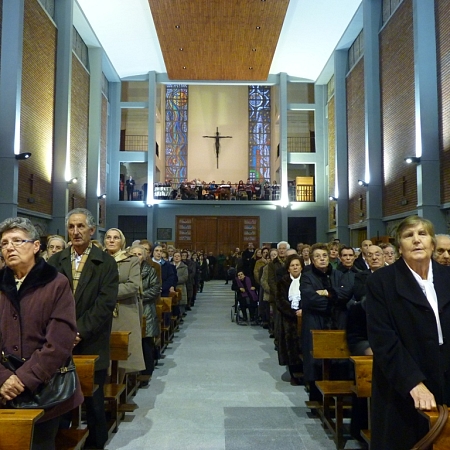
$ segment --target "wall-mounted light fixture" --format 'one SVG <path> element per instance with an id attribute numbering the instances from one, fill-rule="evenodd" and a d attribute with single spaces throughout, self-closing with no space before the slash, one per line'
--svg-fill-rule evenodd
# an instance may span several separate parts
<path id="1" fill-rule="evenodd" d="M 368 183 L 363 180 L 359 179 L 358 182 L 359 185 L 364 187 L 368 187 L 369 185 L 369 183 Z"/>
<path id="2" fill-rule="evenodd" d="M 29 152 L 23 152 L 25 153 L 20 153 L 15 155 L 15 159 L 18 160 L 25 160 L 30 158 L 32 154 Z"/>
<path id="3" fill-rule="evenodd" d="M 101 199 L 105 199 L 106 198 L 106 194 L 105 193 L 100 195 L 96 198 Z"/>
<path id="4" fill-rule="evenodd" d="M 332 201 L 336 201 L 339 199 L 337 197 L 333 196 L 329 196 L 329 200 Z"/>
<path id="5" fill-rule="evenodd" d="M 67 181 L 68 184 L 77 184 L 78 180 L 76 177 L 74 177 Z"/>
<path id="6" fill-rule="evenodd" d="M 409 156 L 405 158 L 405 162 L 409 164 L 415 163 L 413 164 L 419 164 L 421 162 L 421 158 L 419 157 L 413 156 Z"/>

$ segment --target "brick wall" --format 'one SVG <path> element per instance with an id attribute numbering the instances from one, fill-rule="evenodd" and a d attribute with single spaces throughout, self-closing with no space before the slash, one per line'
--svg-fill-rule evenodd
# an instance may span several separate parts
<path id="1" fill-rule="evenodd" d="M 327 107 L 328 107 L 328 160 L 329 162 L 328 191 L 330 195 L 334 195 L 335 193 L 334 189 L 335 185 L 335 99 L 334 94 L 329 100 Z M 334 214 L 335 202 L 329 202 L 329 229 L 333 229 L 336 227 Z"/>
<path id="2" fill-rule="evenodd" d="M 347 122 L 348 144 L 348 155 L 349 211 L 348 224 L 354 224 L 366 219 L 366 189 L 358 185 L 358 179 L 365 179 L 365 107 L 364 84 L 364 58 L 361 58 L 346 78 L 347 102 Z"/>
<path id="3" fill-rule="evenodd" d="M 25 5 L 23 48 L 23 60 L 20 137 L 21 141 L 20 152 L 32 152 L 32 158 L 19 163 L 18 206 L 27 209 L 47 214 L 52 214 L 52 186 L 51 182 L 53 142 L 55 65 L 56 47 L 56 29 L 52 22 L 36 0 L 26 0 Z"/>
<path id="4" fill-rule="evenodd" d="M 441 153 L 440 157 L 441 177 L 441 202 L 446 203 L 450 202 L 450 106 L 450 0 L 435 0 L 437 42 L 438 78 L 438 94 L 440 101 L 439 105 L 440 123 L 440 147 Z"/>
<path id="5" fill-rule="evenodd" d="M 89 119 L 89 84 L 90 78 L 89 74 L 76 56 L 72 53 L 72 89 L 71 93 L 70 154 L 70 164 L 72 177 L 78 177 L 78 183 L 69 185 L 69 209 L 80 207 L 86 207 L 86 193 L 87 159 L 88 129 Z"/>
<path id="6" fill-rule="evenodd" d="M 383 198 L 383 215 L 388 216 L 405 212 L 417 207 L 417 186 L 416 167 L 407 164 L 403 161 L 406 156 L 415 155 L 415 109 L 413 25 L 412 0 L 404 0 L 380 34 L 380 71 L 382 114 L 383 170 L 384 175 Z"/>

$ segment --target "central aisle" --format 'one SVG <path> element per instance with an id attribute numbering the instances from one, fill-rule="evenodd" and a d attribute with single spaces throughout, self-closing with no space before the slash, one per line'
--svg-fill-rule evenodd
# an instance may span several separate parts
<path id="1" fill-rule="evenodd" d="M 148 388 L 139 389 L 134 401 L 140 406 L 134 413 L 128 413 L 118 432 L 107 445 L 107 449 L 208 450 L 239 450 L 243 449 L 274 450 L 308 450 L 335 449 L 334 444 L 321 427 L 319 419 L 309 417 L 304 401 L 308 398 L 303 387 L 294 387 L 281 378 L 286 369 L 279 366 L 273 344 L 266 330 L 252 326 L 238 326 L 230 321 L 230 313 L 234 300 L 234 292 L 222 281 L 211 281 L 206 283 L 203 293 L 198 294 L 196 304 L 189 313 L 154 373 Z"/>

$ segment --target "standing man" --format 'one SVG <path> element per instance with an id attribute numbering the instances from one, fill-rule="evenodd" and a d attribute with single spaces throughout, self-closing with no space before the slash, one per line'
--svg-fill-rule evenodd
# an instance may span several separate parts
<path id="1" fill-rule="evenodd" d="M 86 418 L 89 431 L 89 436 L 86 442 L 87 447 L 103 449 L 108 437 L 108 431 L 104 405 L 104 386 L 108 368 L 110 363 L 110 354 L 109 349 L 113 312 L 116 302 L 118 290 L 118 269 L 114 258 L 91 244 L 91 237 L 95 231 L 96 226 L 94 218 L 88 209 L 76 208 L 69 212 L 66 217 L 67 232 L 72 245 L 64 250 L 54 255 L 47 262 L 68 278 L 75 299 L 78 334 L 74 345 L 73 354 L 86 355 L 99 355 L 95 368 L 94 382 L 98 387 L 93 396 L 85 398 L 86 410 Z"/>
<path id="2" fill-rule="evenodd" d="M 368 247 L 372 245 L 372 241 L 370 240 L 363 240 L 360 248 L 361 252 L 357 258 L 355 259 L 354 266 L 359 270 L 365 270 L 369 269 L 369 265 L 367 261 L 367 257 Z"/>
<path id="3" fill-rule="evenodd" d="M 248 248 L 242 252 L 242 268 L 245 276 L 251 276 L 251 260 L 255 251 L 254 246 L 255 245 L 251 242 L 248 243 Z"/>
<path id="4" fill-rule="evenodd" d="M 135 181 L 132 177 L 132 175 L 130 175 L 128 180 L 126 181 L 127 195 L 127 200 L 133 200 L 133 195 L 134 191 Z"/>
<path id="5" fill-rule="evenodd" d="M 433 259 L 440 264 L 450 266 L 450 235 L 440 234 L 436 234 L 436 247 L 433 255 Z"/>

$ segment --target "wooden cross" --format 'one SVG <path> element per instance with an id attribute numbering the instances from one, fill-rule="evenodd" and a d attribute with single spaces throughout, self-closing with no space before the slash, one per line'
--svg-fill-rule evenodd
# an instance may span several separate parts
<path id="1" fill-rule="evenodd" d="M 220 144 L 220 139 L 225 138 L 232 138 L 232 136 L 220 136 L 220 134 L 217 126 L 216 131 L 216 132 L 214 136 L 203 136 L 203 138 L 210 138 L 215 139 L 215 145 L 217 164 L 217 169 L 218 167 L 219 156 Z"/>

